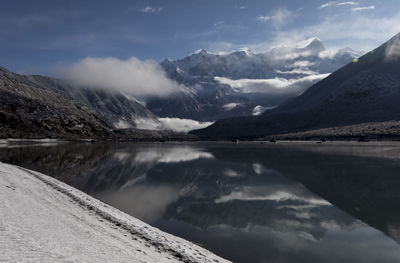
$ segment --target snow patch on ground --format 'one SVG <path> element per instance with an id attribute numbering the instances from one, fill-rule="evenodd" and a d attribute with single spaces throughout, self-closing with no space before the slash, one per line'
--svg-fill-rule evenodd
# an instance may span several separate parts
<path id="1" fill-rule="evenodd" d="M 106 204 L 89 196 L 84 193 L 48 176 L 22 168 L 6 164 L 0 163 L 0 217 L 0 248 L 2 260 L 13 261 L 53 262 L 57 261 L 80 262 L 229 262 L 206 250 L 185 240 L 163 232 Z"/>

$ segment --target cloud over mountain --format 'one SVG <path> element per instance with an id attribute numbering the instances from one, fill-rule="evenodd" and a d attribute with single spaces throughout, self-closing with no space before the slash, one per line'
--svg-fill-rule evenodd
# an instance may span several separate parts
<path id="1" fill-rule="evenodd" d="M 182 90 L 182 86 L 167 77 L 165 71 L 157 62 L 150 60 L 142 61 L 134 57 L 124 60 L 110 57 L 104 58 L 99 58 L 87 57 L 70 66 L 65 68 L 59 69 L 61 76 L 71 81 L 74 85 L 94 88 L 115 90 L 128 93 L 134 96 L 144 97 L 149 95 L 164 96 Z"/>
<path id="2" fill-rule="evenodd" d="M 297 79 L 292 79 L 278 78 L 278 77 L 271 79 L 242 79 L 234 80 L 222 77 L 215 77 L 214 79 L 222 84 L 228 85 L 238 92 L 249 93 L 259 93 L 275 95 L 278 94 L 290 94 L 288 93 L 299 95 L 306 89 L 312 85 L 325 78 L 330 74 L 316 74 Z"/>
<path id="3" fill-rule="evenodd" d="M 213 124 L 215 122 L 201 122 L 189 119 L 173 118 L 165 117 L 167 118 L 159 118 L 158 121 L 150 120 L 152 119 L 140 118 L 135 120 L 137 128 L 147 130 L 168 130 L 178 132 L 186 133 L 192 130 L 200 129 L 205 128 Z"/>
<path id="4" fill-rule="evenodd" d="M 385 54 L 385 58 L 387 61 L 396 60 L 400 58 L 400 34 L 396 36 L 395 36 L 387 46 L 386 49 Z"/>

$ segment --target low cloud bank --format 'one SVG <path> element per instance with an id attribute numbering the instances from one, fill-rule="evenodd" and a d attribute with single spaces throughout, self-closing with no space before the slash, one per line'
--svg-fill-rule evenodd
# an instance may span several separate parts
<path id="1" fill-rule="evenodd" d="M 188 132 L 192 130 L 200 129 L 205 128 L 213 124 L 215 122 L 201 122 L 189 119 L 171 118 L 159 118 L 159 120 L 162 124 L 164 129 L 171 130 L 179 132 Z"/>
<path id="2" fill-rule="evenodd" d="M 213 124 L 213 122 L 201 122 L 189 119 L 171 118 L 159 118 L 157 122 L 151 119 L 139 119 L 135 120 L 136 126 L 138 129 L 149 130 L 169 130 L 177 132 L 181 132 L 186 133 L 192 130 L 200 129 L 205 128 Z"/>
<path id="3" fill-rule="evenodd" d="M 270 110 L 276 108 L 276 106 L 271 106 L 267 107 L 259 105 L 258 105 L 253 109 L 252 114 L 253 116 L 257 116 L 262 115 L 265 111 Z"/>
<path id="4" fill-rule="evenodd" d="M 273 79 L 244 79 L 234 80 L 222 77 L 215 77 L 215 80 L 223 84 L 231 86 L 235 91 L 239 92 L 248 93 L 252 93 L 277 94 L 300 94 L 305 91 L 309 87 L 330 75 L 331 74 L 317 74 L 315 75 L 307 76 L 302 78 L 296 79 L 275 78 Z"/>
<path id="5" fill-rule="evenodd" d="M 59 69 L 58 71 L 60 75 L 70 81 L 75 85 L 85 87 L 114 90 L 127 93 L 133 96 L 145 97 L 150 95 L 161 96 L 165 96 L 183 90 L 183 87 L 174 81 L 168 78 L 163 68 L 157 62 L 150 60 L 143 61 L 133 57 L 126 60 L 122 60 L 110 57 L 104 58 L 98 58 L 88 57 L 68 67 Z"/>
<path id="6" fill-rule="evenodd" d="M 391 60 L 396 60 L 400 58 L 400 34 L 396 36 L 391 40 L 386 48 L 385 57 L 386 55 L 386 60 L 390 61 Z"/>
<path id="7" fill-rule="evenodd" d="M 223 107 L 224 111 L 228 111 L 232 110 L 237 107 L 241 105 L 241 103 L 230 103 L 223 105 Z"/>

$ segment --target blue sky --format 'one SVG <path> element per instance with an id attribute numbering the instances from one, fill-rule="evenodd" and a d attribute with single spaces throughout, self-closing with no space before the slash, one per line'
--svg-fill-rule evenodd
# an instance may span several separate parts
<path id="1" fill-rule="evenodd" d="M 322 1 L 318 0 L 273 0 L 248 1 L 230 0 L 165 0 L 161 1 L 143 0 L 104 1 L 74 0 L 2 0 L 0 11 L 0 65 L 15 71 L 20 72 L 51 75 L 57 67 L 67 66 L 86 57 L 112 57 L 120 59 L 127 59 L 133 56 L 142 60 L 151 59 L 159 62 L 167 57 L 178 58 L 200 48 L 216 52 L 234 50 L 245 47 L 258 51 L 266 50 L 275 45 L 294 43 L 315 36 L 319 37 L 328 48 L 335 49 L 345 47 L 366 51 L 375 47 L 400 31 L 400 1 L 394 0 Z"/>

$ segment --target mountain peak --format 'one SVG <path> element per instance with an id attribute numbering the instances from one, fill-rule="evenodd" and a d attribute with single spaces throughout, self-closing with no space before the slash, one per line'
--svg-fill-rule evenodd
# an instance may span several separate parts
<path id="1" fill-rule="evenodd" d="M 165 65 L 172 63 L 174 60 L 170 58 L 166 58 L 161 62 L 161 66 L 162 65 L 166 64 Z"/>
<path id="2" fill-rule="evenodd" d="M 197 50 L 189 55 L 196 55 L 197 54 L 202 55 L 206 55 L 209 53 L 207 51 L 203 49 L 198 49 L 200 50 Z"/>
<path id="3" fill-rule="evenodd" d="M 246 48 L 241 48 L 237 51 L 243 52 L 248 56 L 254 55 L 254 54 L 249 48 L 245 47 Z"/>
<path id="4" fill-rule="evenodd" d="M 322 44 L 321 40 L 317 37 L 311 37 L 311 38 L 304 40 L 296 44 L 296 48 L 305 48 L 311 45 L 314 45 L 320 43 Z"/>
<path id="5" fill-rule="evenodd" d="M 322 44 L 321 40 L 317 37 L 313 37 L 308 39 L 307 39 L 296 44 L 296 48 L 299 49 L 309 49 L 317 51 L 323 51 L 325 50 L 325 46 Z"/>

